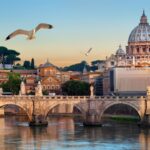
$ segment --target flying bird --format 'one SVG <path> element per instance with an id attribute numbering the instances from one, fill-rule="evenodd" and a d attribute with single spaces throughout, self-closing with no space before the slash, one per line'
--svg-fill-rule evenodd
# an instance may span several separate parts
<path id="1" fill-rule="evenodd" d="M 85 56 L 88 56 L 92 49 L 91 47 L 85 54 Z"/>
<path id="2" fill-rule="evenodd" d="M 31 40 L 35 38 L 35 33 L 41 29 L 51 29 L 54 27 L 52 25 L 44 23 L 41 23 L 37 25 L 35 29 L 31 30 L 28 31 L 28 30 L 17 29 L 17 30 L 13 32 L 9 35 L 7 36 L 5 40 L 8 40 L 18 35 L 26 35 L 27 37 L 27 39 Z"/>

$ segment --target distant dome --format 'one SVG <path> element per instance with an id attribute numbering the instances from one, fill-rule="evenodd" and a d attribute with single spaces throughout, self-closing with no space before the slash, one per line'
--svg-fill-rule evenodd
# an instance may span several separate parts
<path id="1" fill-rule="evenodd" d="M 48 67 L 52 67 L 50 66 L 55 67 L 57 66 L 55 66 L 51 63 L 50 63 L 48 59 L 47 62 L 45 64 L 41 65 L 40 64 L 40 68 L 41 68 L 45 67 L 43 68 Z"/>
<path id="2" fill-rule="evenodd" d="M 121 45 L 119 45 L 119 49 L 116 51 L 116 55 L 120 55 L 119 56 L 121 55 L 125 55 L 125 51 L 122 49 Z"/>
<path id="3" fill-rule="evenodd" d="M 146 16 L 144 11 L 143 10 L 143 14 L 142 14 L 140 22 L 138 26 L 133 29 L 129 37 L 128 42 L 145 42 L 150 41 L 150 26 L 148 22 L 147 21 L 147 16 Z"/>

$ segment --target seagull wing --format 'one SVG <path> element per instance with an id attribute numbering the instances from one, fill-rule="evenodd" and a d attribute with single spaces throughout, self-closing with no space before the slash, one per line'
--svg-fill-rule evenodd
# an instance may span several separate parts
<path id="1" fill-rule="evenodd" d="M 30 33 L 28 33 L 30 32 L 25 30 L 19 29 L 15 31 L 14 32 L 7 36 L 5 40 L 8 40 L 16 36 L 21 34 L 29 36 Z"/>
<path id="2" fill-rule="evenodd" d="M 88 53 L 85 53 L 85 56 L 88 56 Z"/>
<path id="3" fill-rule="evenodd" d="M 90 48 L 87 53 L 91 53 L 89 52 L 93 49 L 91 48 Z"/>
<path id="4" fill-rule="evenodd" d="M 88 55 L 92 49 L 91 47 L 85 54 L 87 57 Z"/>
<path id="5" fill-rule="evenodd" d="M 49 24 L 43 23 L 39 24 L 35 29 L 35 33 L 36 32 L 41 29 L 49 29 L 53 28 L 53 26 Z"/>

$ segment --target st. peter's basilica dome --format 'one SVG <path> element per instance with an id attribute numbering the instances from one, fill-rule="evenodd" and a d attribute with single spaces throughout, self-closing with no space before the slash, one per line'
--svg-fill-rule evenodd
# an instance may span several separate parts
<path id="1" fill-rule="evenodd" d="M 143 10 L 143 14 L 142 14 L 140 22 L 138 26 L 133 29 L 129 37 L 128 42 L 130 43 L 134 42 L 132 43 L 137 42 L 146 42 L 150 41 L 150 26 L 148 22 L 147 21 L 147 16 L 146 16 L 144 11 Z"/>

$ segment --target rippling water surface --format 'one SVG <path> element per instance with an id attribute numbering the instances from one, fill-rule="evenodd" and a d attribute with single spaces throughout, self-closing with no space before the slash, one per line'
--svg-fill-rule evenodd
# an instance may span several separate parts
<path id="1" fill-rule="evenodd" d="M 5 118 L 0 118 L 0 150 L 150 150 L 150 130 L 144 130 L 139 128 L 134 124 L 105 123 L 103 127 L 87 128 L 83 127 L 82 123 L 80 120 L 67 117 L 56 118 L 49 118 L 49 126 L 42 128 L 32 128 L 28 127 L 28 123 L 21 118 L 22 117 L 17 118 L 13 117 L 9 117 Z"/>

